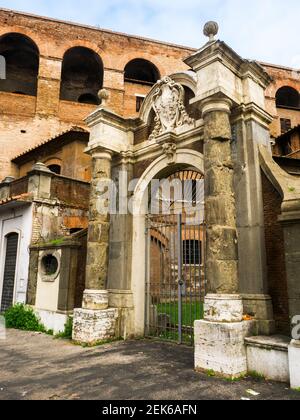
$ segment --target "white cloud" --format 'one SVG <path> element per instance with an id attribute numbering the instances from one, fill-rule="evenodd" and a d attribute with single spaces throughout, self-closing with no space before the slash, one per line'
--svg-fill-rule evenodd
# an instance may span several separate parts
<path id="1" fill-rule="evenodd" d="M 203 25 L 207 20 L 217 20 L 220 25 L 220 32 L 219 37 L 225 41 L 240 54 L 245 57 L 289 66 L 298 65 L 299 61 L 296 57 L 300 55 L 298 22 L 300 13 L 300 0 L 254 0 L 250 2 L 245 0 L 99 0 L 2 0 L 0 6 L 88 24 L 96 25 L 101 27 L 196 47 L 200 47 L 205 41 L 202 31 Z"/>

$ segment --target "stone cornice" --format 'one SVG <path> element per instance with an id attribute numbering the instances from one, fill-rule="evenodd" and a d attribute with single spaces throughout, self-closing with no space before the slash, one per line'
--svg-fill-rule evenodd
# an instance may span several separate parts
<path id="1" fill-rule="evenodd" d="M 106 108 L 100 106 L 91 114 L 85 119 L 86 124 L 91 128 L 98 124 L 103 123 L 107 125 L 112 126 L 122 131 L 127 132 L 132 130 L 136 128 L 139 120 L 137 119 L 126 119 L 119 115 Z"/>
<path id="2" fill-rule="evenodd" d="M 269 126 L 273 120 L 272 115 L 254 103 L 250 103 L 248 104 L 242 104 L 234 108 L 232 111 L 231 121 L 236 122 L 241 120 L 246 121 L 250 120 L 254 120 L 265 127 L 265 128 L 269 128 Z"/>
<path id="3" fill-rule="evenodd" d="M 197 71 L 215 62 L 220 62 L 235 74 L 242 79 L 249 77 L 253 78 L 258 83 L 265 88 L 270 84 L 271 78 L 261 65 L 254 61 L 245 60 L 240 56 L 224 42 L 219 40 L 212 43 L 208 43 L 201 49 L 183 61 L 195 71 Z"/>

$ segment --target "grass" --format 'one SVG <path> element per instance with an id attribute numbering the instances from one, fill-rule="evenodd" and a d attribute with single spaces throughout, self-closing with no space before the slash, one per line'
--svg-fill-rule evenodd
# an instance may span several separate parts
<path id="1" fill-rule="evenodd" d="M 193 326 L 195 320 L 200 320 L 204 318 L 204 306 L 202 302 L 194 302 L 190 303 L 182 303 L 182 326 Z M 177 301 L 172 303 L 164 303 L 157 305 L 157 310 L 159 314 L 166 314 L 170 316 L 171 324 L 175 326 L 178 325 L 178 305 Z"/>
<path id="2" fill-rule="evenodd" d="M 99 347 L 104 345 L 111 344 L 118 342 L 124 341 L 125 340 L 121 337 L 117 338 L 113 338 L 105 340 L 96 341 L 93 343 L 84 343 L 73 341 L 72 344 L 76 345 L 74 346 L 79 346 L 83 348 L 90 348 Z"/>
<path id="3" fill-rule="evenodd" d="M 250 377 L 254 379 L 261 380 L 265 380 L 265 379 L 264 375 L 259 373 L 255 371 L 251 371 L 249 372 L 248 372 L 247 376 Z"/>
<path id="4" fill-rule="evenodd" d="M 170 325 L 168 325 L 166 329 L 162 328 L 156 329 L 154 326 L 152 333 L 149 335 L 156 337 L 158 339 L 168 341 L 179 342 L 178 323 L 179 325 L 178 302 L 173 302 L 171 303 L 163 303 L 156 305 L 158 315 L 159 314 L 163 314 L 167 315 L 170 319 Z M 194 343 L 193 330 L 194 321 L 203 319 L 204 315 L 204 307 L 203 303 L 199 301 L 200 302 L 182 302 L 182 343 L 190 345 Z"/>
<path id="5" fill-rule="evenodd" d="M 67 339 L 71 340 L 72 338 L 73 322 L 72 318 L 69 317 L 65 325 L 64 330 L 64 331 L 60 333 L 55 335 L 55 338 L 58 339 Z"/>

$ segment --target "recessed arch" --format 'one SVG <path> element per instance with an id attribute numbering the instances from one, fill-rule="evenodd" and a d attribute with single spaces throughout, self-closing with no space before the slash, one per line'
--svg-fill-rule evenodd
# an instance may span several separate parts
<path id="1" fill-rule="evenodd" d="M 168 177 L 177 170 L 185 168 L 192 168 L 202 174 L 204 174 L 204 158 L 202 154 L 194 150 L 188 149 L 182 149 L 177 151 L 176 164 L 172 165 L 168 165 L 168 158 L 164 155 L 159 157 L 147 168 L 137 184 L 134 193 L 132 201 L 133 225 L 133 234 L 132 265 L 132 272 L 131 285 L 134 297 L 135 306 L 135 330 L 136 334 L 144 335 L 145 319 L 145 298 L 146 252 L 146 239 L 145 235 L 146 217 L 148 206 L 148 187 L 152 179 L 164 177 Z"/>
<path id="2" fill-rule="evenodd" d="M 4 80 L 0 80 L 0 90 L 5 92 L 33 96 L 37 95 L 38 78 L 39 68 L 39 58 L 40 54 L 37 46 L 33 40 L 26 35 L 14 32 L 5 34 L 0 37 L 0 54 L 5 58 L 6 66 L 6 77 Z"/>
<path id="3" fill-rule="evenodd" d="M 132 60 L 125 66 L 124 75 L 125 81 L 135 83 L 152 85 L 156 83 L 160 78 L 160 74 L 158 68 L 151 62 L 145 59 L 137 58 Z"/>
<path id="4" fill-rule="evenodd" d="M 278 107 L 291 108 L 300 109 L 300 97 L 299 92 L 295 89 L 289 86 L 284 86 L 280 88 L 279 88 L 277 92 L 276 93 L 276 106 Z"/>
<path id="5" fill-rule="evenodd" d="M 64 54 L 62 69 L 60 99 L 68 101 L 97 105 L 100 101 L 97 94 L 103 85 L 103 75 L 104 71 L 102 61 L 99 55 L 91 49 L 84 47 L 73 47 Z"/>

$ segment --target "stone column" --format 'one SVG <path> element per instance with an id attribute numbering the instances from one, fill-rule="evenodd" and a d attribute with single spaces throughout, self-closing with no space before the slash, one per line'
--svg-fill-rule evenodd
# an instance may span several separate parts
<path id="1" fill-rule="evenodd" d="M 108 271 L 109 235 L 110 221 L 109 206 L 109 202 L 107 198 L 107 184 L 111 179 L 111 161 L 112 157 L 111 153 L 97 148 L 91 151 L 92 161 L 92 175 L 90 199 L 89 224 L 88 233 L 86 276 L 86 289 L 84 296 L 83 307 L 87 309 L 106 309 L 108 306 L 107 279 Z M 100 295 L 101 290 L 102 300 L 99 295 L 96 299 L 95 294 Z"/>
<path id="2" fill-rule="evenodd" d="M 207 229 L 206 260 L 206 276 L 208 293 L 205 299 L 205 321 L 195 321 L 195 360 L 196 370 L 212 370 L 221 375 L 233 377 L 239 376 L 247 372 L 246 350 L 244 344 L 244 337 L 250 333 L 253 324 L 249 322 L 243 322 L 243 302 L 239 292 L 238 263 L 238 248 L 235 201 L 233 181 L 234 173 L 231 152 L 231 132 L 230 115 L 231 101 L 225 98 L 210 98 L 203 101 L 201 105 L 204 122 L 204 136 L 205 144 L 204 149 L 205 171 L 205 208 Z"/>
<path id="3" fill-rule="evenodd" d="M 111 181 L 111 165 L 112 155 L 110 151 L 96 147 L 91 149 L 87 152 L 92 156 L 92 175 L 90 201 L 89 223 L 87 251 L 86 278 L 86 289 L 84 293 L 82 309 L 75 310 L 74 315 L 73 340 L 78 342 L 91 344 L 115 337 L 116 323 L 118 316 L 118 309 L 109 309 L 109 294 L 107 288 L 108 267 L 109 253 L 109 235 L 110 223 L 109 204 L 109 184 Z"/>

